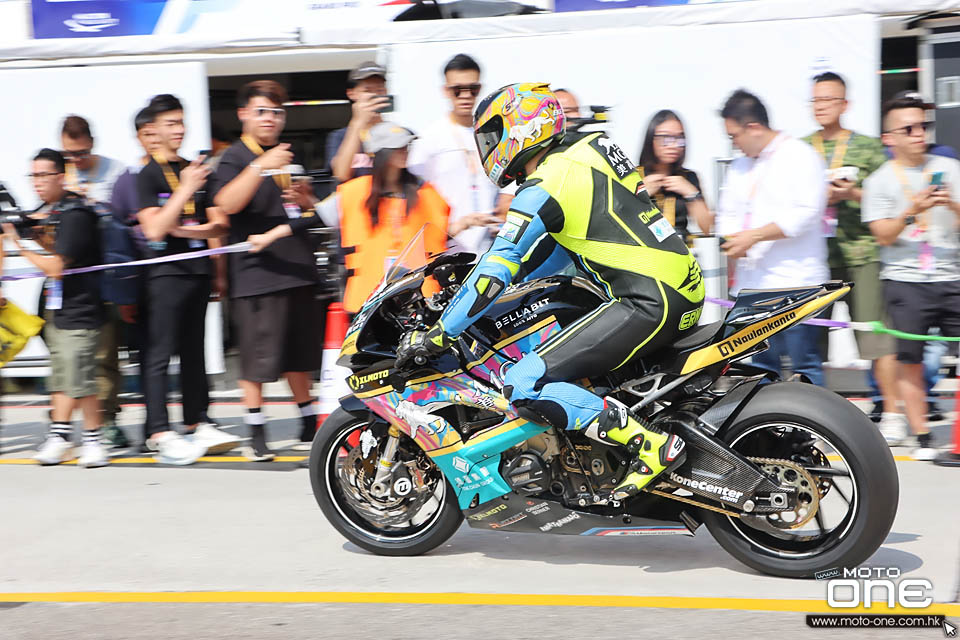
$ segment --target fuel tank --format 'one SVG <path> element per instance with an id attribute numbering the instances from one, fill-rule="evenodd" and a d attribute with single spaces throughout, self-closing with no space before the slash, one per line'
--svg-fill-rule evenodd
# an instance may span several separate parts
<path id="1" fill-rule="evenodd" d="M 554 276 L 523 283 L 510 287 L 471 329 L 474 336 L 491 345 L 510 343 L 512 338 L 530 335 L 536 331 L 532 329 L 539 325 L 543 328 L 547 319 L 552 318 L 556 321 L 549 324 L 549 335 L 554 334 L 573 323 L 606 301 L 603 292 L 592 283 L 582 278 L 565 276 Z M 537 345 L 527 344 L 524 352 Z"/>

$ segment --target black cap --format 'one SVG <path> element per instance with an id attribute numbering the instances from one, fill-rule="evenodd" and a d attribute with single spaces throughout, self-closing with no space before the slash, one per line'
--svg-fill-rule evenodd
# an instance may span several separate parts
<path id="1" fill-rule="evenodd" d="M 350 86 L 354 86 L 357 82 L 371 77 L 378 76 L 386 79 L 386 69 L 382 66 L 372 61 L 368 61 L 363 63 L 349 73 L 348 80 Z"/>
<path id="2" fill-rule="evenodd" d="M 914 99 L 923 103 L 922 108 L 926 110 L 932 110 L 936 108 L 936 104 L 926 101 L 918 91 L 906 90 L 907 91 L 902 91 L 895 94 L 894 99 Z"/>

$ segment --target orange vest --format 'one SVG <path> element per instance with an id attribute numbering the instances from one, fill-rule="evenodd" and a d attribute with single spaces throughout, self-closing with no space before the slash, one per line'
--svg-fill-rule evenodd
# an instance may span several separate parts
<path id="1" fill-rule="evenodd" d="M 448 206 L 431 185 L 425 183 L 418 189 L 418 204 L 407 213 L 405 200 L 396 198 L 380 198 L 378 224 L 374 228 L 366 203 L 371 191 L 372 176 L 362 176 L 341 184 L 337 189 L 339 199 L 341 243 L 344 248 L 353 248 L 353 252 L 346 255 L 346 267 L 352 272 L 347 282 L 343 304 L 345 311 L 356 313 L 385 276 L 385 269 L 423 226 L 429 223 L 424 233 L 425 247 L 428 255 L 446 250 Z M 426 263 L 426 256 L 413 256 L 418 266 Z"/>

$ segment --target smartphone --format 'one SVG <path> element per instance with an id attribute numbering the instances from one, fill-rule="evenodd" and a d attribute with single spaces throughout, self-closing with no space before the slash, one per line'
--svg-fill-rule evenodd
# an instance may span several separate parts
<path id="1" fill-rule="evenodd" d="M 204 156 L 204 160 L 203 164 L 209 163 L 212 158 L 213 153 L 213 149 L 205 149 L 198 152 L 197 157 Z"/>
<path id="2" fill-rule="evenodd" d="M 395 108 L 395 97 L 392 95 L 388 95 L 384 96 L 389 103 L 377 109 L 377 113 L 382 113 L 393 112 Z"/>
<path id="3" fill-rule="evenodd" d="M 943 186 L 942 182 L 943 176 L 943 172 L 934 172 L 931 176 L 930 185 L 935 187 L 935 189 L 939 189 Z"/>

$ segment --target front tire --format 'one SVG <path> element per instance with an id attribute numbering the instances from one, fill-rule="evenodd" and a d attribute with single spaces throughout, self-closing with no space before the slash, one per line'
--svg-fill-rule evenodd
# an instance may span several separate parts
<path id="1" fill-rule="evenodd" d="M 784 458 L 784 451 L 764 451 L 762 445 L 790 440 L 783 435 L 804 434 L 817 440 L 819 448 L 832 448 L 831 460 L 839 460 L 848 470 L 847 474 L 833 476 L 824 496 L 832 489 L 849 504 L 847 515 L 831 529 L 824 526 L 821 501 L 816 518 L 817 529 L 793 536 L 791 540 L 767 534 L 739 519 L 703 510 L 703 521 L 719 544 L 742 563 L 764 573 L 786 577 L 809 577 L 819 571 L 841 567 L 854 568 L 871 556 L 881 546 L 892 526 L 898 506 L 899 482 L 896 466 L 889 449 L 876 428 L 863 413 L 847 400 L 823 388 L 795 382 L 764 385 L 752 398 L 734 423 L 716 435 L 741 454 L 772 458 Z M 841 480 L 848 488 L 840 490 Z"/>
<path id="2" fill-rule="evenodd" d="M 351 435 L 367 429 L 387 429 L 382 423 L 375 423 L 372 413 L 360 418 L 339 407 L 325 420 L 315 436 L 311 450 L 309 470 L 313 492 L 317 503 L 327 519 L 345 538 L 362 548 L 378 555 L 399 556 L 413 556 L 425 553 L 442 544 L 453 535 L 463 520 L 454 492 L 438 469 L 433 469 L 437 475 L 435 497 L 430 499 L 437 503 L 435 511 L 416 524 L 411 520 L 409 526 L 401 527 L 379 525 L 376 521 L 355 508 L 356 496 L 352 506 L 345 493 L 352 488 L 343 486 L 339 466 L 350 446 Z M 404 435 L 401 452 L 417 449 L 417 445 Z"/>

